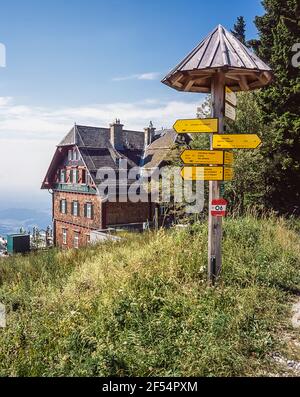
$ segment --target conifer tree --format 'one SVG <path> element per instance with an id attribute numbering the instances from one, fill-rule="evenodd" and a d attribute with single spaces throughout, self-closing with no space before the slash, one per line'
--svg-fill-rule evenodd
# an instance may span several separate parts
<path id="1" fill-rule="evenodd" d="M 237 21 L 234 26 L 233 30 L 231 30 L 231 32 L 239 41 L 245 45 L 246 45 L 246 24 L 243 16 L 239 16 L 237 19 Z"/>
<path id="2" fill-rule="evenodd" d="M 271 126 L 269 135 L 265 137 L 262 152 L 266 166 L 265 181 L 266 185 L 265 201 L 267 205 L 281 213 L 300 214 L 300 69 L 292 64 L 294 44 L 300 42 L 299 0 L 264 0 L 263 2 L 266 12 L 262 17 L 256 17 L 255 22 L 260 35 L 259 41 L 254 42 L 258 55 L 271 66 L 274 72 L 274 83 L 262 90 L 258 97 L 259 104 L 262 114 L 262 120 L 265 125 Z"/>

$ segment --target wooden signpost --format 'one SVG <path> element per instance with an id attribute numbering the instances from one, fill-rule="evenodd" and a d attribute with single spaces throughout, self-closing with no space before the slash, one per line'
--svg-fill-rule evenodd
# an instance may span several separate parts
<path id="1" fill-rule="evenodd" d="M 209 208 L 208 231 L 208 280 L 212 285 L 216 281 L 220 274 L 222 266 L 222 219 L 226 212 L 225 208 L 227 204 L 221 198 L 221 187 L 224 180 L 231 180 L 233 176 L 232 168 L 223 166 L 232 164 L 234 158 L 227 153 L 228 149 L 255 149 L 262 143 L 257 135 L 246 134 L 224 135 L 224 117 L 236 120 L 236 114 L 237 98 L 235 92 L 240 91 L 247 91 L 268 85 L 272 80 L 272 69 L 256 56 L 251 53 L 242 43 L 222 26 L 218 25 L 214 31 L 208 36 L 162 80 L 163 83 L 177 90 L 187 92 L 211 93 L 212 111 L 211 115 L 212 119 L 180 120 L 174 124 L 174 130 L 178 133 L 211 133 L 210 155 L 205 151 L 196 151 L 188 150 L 181 155 L 183 162 L 194 166 L 184 167 L 181 172 L 184 179 L 193 180 L 209 180 Z M 207 164 L 209 167 L 197 167 L 196 164 Z"/>

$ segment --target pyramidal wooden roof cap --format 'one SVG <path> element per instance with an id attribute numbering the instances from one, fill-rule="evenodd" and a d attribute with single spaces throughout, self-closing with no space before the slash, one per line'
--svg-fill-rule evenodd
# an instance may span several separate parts
<path id="1" fill-rule="evenodd" d="M 212 78 L 215 73 L 221 70 L 225 73 L 226 83 L 233 91 L 245 91 L 262 87 L 268 84 L 272 81 L 273 76 L 271 68 L 253 53 L 232 34 L 225 29 L 222 25 L 218 25 L 202 42 L 196 46 L 194 50 L 171 71 L 162 81 L 165 84 L 180 91 L 195 92 L 210 92 L 211 88 Z"/>

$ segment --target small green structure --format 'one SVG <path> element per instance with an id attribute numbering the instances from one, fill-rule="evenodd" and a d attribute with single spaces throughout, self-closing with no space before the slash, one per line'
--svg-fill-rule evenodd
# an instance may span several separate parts
<path id="1" fill-rule="evenodd" d="M 30 251 L 30 235 L 28 234 L 12 234 L 7 236 L 7 251 L 9 254 L 22 253 L 26 253 Z"/>

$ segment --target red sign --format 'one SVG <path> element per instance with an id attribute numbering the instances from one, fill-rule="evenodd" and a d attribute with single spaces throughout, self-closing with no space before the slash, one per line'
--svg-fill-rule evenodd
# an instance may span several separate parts
<path id="1" fill-rule="evenodd" d="M 211 207 L 211 215 L 213 216 L 222 217 L 226 216 L 227 202 L 225 199 L 214 199 L 216 200 L 212 200 Z"/>

